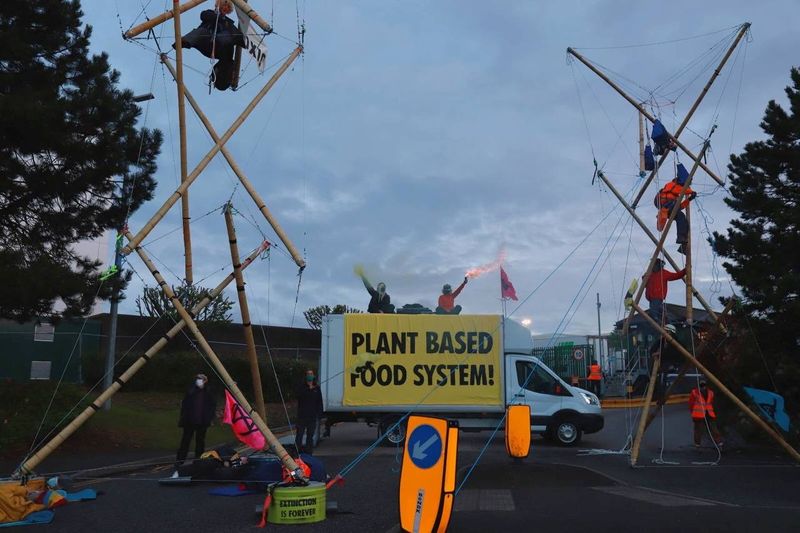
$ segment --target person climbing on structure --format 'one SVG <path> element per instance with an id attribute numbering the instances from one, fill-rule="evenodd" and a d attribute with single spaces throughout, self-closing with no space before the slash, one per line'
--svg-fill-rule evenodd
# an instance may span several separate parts
<path id="1" fill-rule="evenodd" d="M 705 381 L 700 381 L 699 386 L 691 391 L 688 403 L 693 423 L 693 441 L 695 447 L 700 447 L 702 440 L 703 434 L 709 432 L 718 447 L 722 447 L 724 443 L 718 430 L 716 424 L 716 416 L 713 405 L 714 397 L 713 391 L 708 388 Z"/>
<path id="2" fill-rule="evenodd" d="M 455 305 L 455 300 L 468 282 L 468 278 L 465 276 L 463 281 L 454 292 L 452 289 L 450 284 L 445 284 L 442 289 L 442 293 L 438 299 L 438 306 L 435 311 L 436 314 L 451 314 L 456 315 L 460 314 L 462 307 L 459 305 Z"/>
<path id="3" fill-rule="evenodd" d="M 386 286 L 384 282 L 379 282 L 374 289 L 366 277 L 362 266 L 356 266 L 354 270 L 356 274 L 360 277 L 366 289 L 369 293 L 371 298 L 367 309 L 369 313 L 394 313 L 394 305 L 392 305 L 390 297 L 386 291 Z"/>
<path id="4" fill-rule="evenodd" d="M 668 282 L 680 279 L 684 277 L 686 273 L 685 268 L 676 273 L 663 269 L 664 263 L 662 259 L 656 259 L 652 270 L 646 284 L 645 296 L 649 303 L 649 312 L 652 318 L 658 323 L 663 325 L 664 305 L 668 290 Z"/>
<path id="5" fill-rule="evenodd" d="M 676 178 L 669 182 L 659 191 L 654 199 L 655 206 L 659 209 L 657 223 L 658 230 L 661 231 L 667 221 L 678 197 L 685 188 L 685 193 L 679 209 L 676 215 L 675 220 L 677 227 L 677 237 L 675 242 L 679 244 L 678 253 L 685 254 L 688 241 L 689 229 L 688 219 L 683 211 L 696 196 L 696 192 L 692 191 L 690 187 L 684 187 L 689 175 L 685 168 L 682 164 L 678 164 Z"/>

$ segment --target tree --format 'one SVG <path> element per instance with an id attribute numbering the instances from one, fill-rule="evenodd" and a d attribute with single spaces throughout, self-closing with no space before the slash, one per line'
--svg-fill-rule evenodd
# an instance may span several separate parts
<path id="1" fill-rule="evenodd" d="M 729 166 L 730 194 L 724 201 L 739 214 L 724 235 L 715 232 L 712 238 L 713 249 L 725 259 L 722 265 L 742 291 L 742 306 L 735 311 L 736 337 L 728 350 L 732 364 L 729 369 L 738 377 L 741 383 L 776 390 L 786 398 L 787 412 L 796 412 L 800 406 L 800 359 L 797 351 L 800 344 L 800 329 L 796 326 L 800 320 L 800 70 L 794 68 L 791 72 L 792 86 L 785 88 L 790 106 L 789 113 L 773 100 L 769 102 L 760 126 L 768 138 L 746 144 L 741 155 L 732 155 Z"/>
<path id="2" fill-rule="evenodd" d="M 729 196 L 725 200 L 726 204 L 739 213 L 739 218 L 733 220 L 725 236 L 714 232 L 713 245 L 716 252 L 727 259 L 723 266 L 743 292 L 745 310 L 775 325 L 785 325 L 795 332 L 800 313 L 800 70 L 792 68 L 791 75 L 793 86 L 786 89 L 791 111 L 790 115 L 774 100 L 770 101 L 760 126 L 769 137 L 766 141 L 749 142 L 741 155 L 731 155 Z"/>
<path id="3" fill-rule="evenodd" d="M 167 316 L 177 322 L 181 319 L 171 302 L 159 287 L 151 287 L 145 286 L 141 295 L 136 298 L 135 303 L 140 316 L 160 317 Z M 219 294 L 195 316 L 195 322 L 216 323 L 232 323 L 232 318 L 230 311 L 234 304 L 223 294 Z M 195 285 L 183 285 L 171 288 L 185 309 L 190 310 L 211 293 L 209 289 Z"/>
<path id="4" fill-rule="evenodd" d="M 0 2 L 0 187 L 0 317 L 23 321 L 40 316 L 80 316 L 89 313 L 96 297 L 109 298 L 115 283 L 124 285 L 125 279 L 117 275 L 114 282 L 101 283 L 98 263 L 75 252 L 76 243 L 102 235 L 107 230 L 121 228 L 132 211 L 151 198 L 155 185 L 153 176 L 162 140 L 160 131 L 135 127 L 140 112 L 130 91 L 117 88 L 120 73 L 110 68 L 106 54 L 90 55 L 88 49 L 92 27 L 82 27 L 79 1 L 61 0 L 29 0 L 25 2 Z M 60 314 L 53 311 L 53 305 L 60 300 L 67 306 Z"/>
<path id="5" fill-rule="evenodd" d="M 312 329 L 320 330 L 322 327 L 322 323 L 323 317 L 329 314 L 351 314 L 364 313 L 361 310 L 347 306 L 343 304 L 337 304 L 331 310 L 331 307 L 327 305 L 323 305 L 310 308 L 304 311 L 304 315 L 309 325 Z"/>

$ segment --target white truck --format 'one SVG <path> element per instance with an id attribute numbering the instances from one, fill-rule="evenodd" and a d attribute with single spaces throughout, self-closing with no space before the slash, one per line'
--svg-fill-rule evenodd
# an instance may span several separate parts
<path id="1" fill-rule="evenodd" d="M 496 315 L 445 315 L 349 314 L 325 316 L 322 329 L 322 348 L 319 373 L 325 413 L 329 424 L 341 421 L 363 421 L 377 425 L 379 436 L 388 432 L 385 439 L 393 445 L 405 440 L 405 424 L 396 424 L 406 413 L 427 414 L 457 419 L 462 430 L 473 431 L 492 429 L 501 421 L 507 405 L 524 403 L 531 406 L 531 431 L 566 446 L 578 444 L 583 433 L 593 433 L 602 429 L 604 421 L 598 397 L 590 392 L 567 384 L 531 353 L 533 346 L 529 330 L 516 322 Z"/>

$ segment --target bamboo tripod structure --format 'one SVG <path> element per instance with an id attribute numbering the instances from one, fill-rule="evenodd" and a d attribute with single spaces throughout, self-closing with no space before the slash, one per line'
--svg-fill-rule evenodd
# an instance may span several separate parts
<path id="1" fill-rule="evenodd" d="M 162 57 L 176 81 L 179 104 L 179 120 L 181 132 L 181 184 L 136 235 L 126 230 L 127 245 L 122 249 L 122 255 L 128 255 L 135 250 L 182 319 L 127 369 L 82 412 L 58 433 L 23 461 L 14 473 L 15 477 L 27 476 L 63 442 L 81 426 L 137 372 L 172 339 L 186 327 L 191 331 L 202 351 L 242 409 L 248 413 L 268 444 L 295 478 L 303 480 L 305 476 L 265 423 L 265 412 L 257 368 L 257 362 L 251 328 L 244 328 L 250 333 L 251 363 L 255 362 L 253 380 L 258 379 L 259 386 L 255 387 L 258 412 L 253 408 L 244 396 L 198 328 L 193 318 L 226 288 L 233 281 L 237 281 L 237 289 L 244 287 L 242 270 L 251 264 L 270 244 L 266 241 L 241 264 L 231 219 L 228 229 L 234 270 L 198 304 L 189 311 L 184 307 L 141 246 L 143 240 L 163 218 L 172 206 L 181 198 L 184 229 L 186 280 L 191 285 L 191 247 L 188 229 L 188 189 L 218 152 L 222 151 L 246 189 L 268 221 L 274 228 L 301 270 L 307 265 L 269 211 L 261 198 L 236 164 L 225 145 L 259 103 L 302 52 L 302 45 L 297 46 L 220 138 L 183 84 L 180 14 L 200 4 L 205 0 L 192 0 L 181 5 L 173 0 L 173 9 L 133 28 L 124 34 L 124 38 L 132 38 L 173 18 L 176 32 L 176 63 L 175 67 Z M 216 143 L 191 172 L 187 174 L 186 155 L 184 98 L 188 99 L 213 137 Z M 230 0 L 248 17 L 266 32 L 271 34 L 272 28 L 243 0 Z M 249 325 L 250 321 L 246 301 L 242 299 L 244 291 L 238 289 L 244 324 Z"/>
<path id="2" fill-rule="evenodd" d="M 232 207 L 230 203 L 225 208 L 224 214 L 229 241 L 232 265 L 236 282 L 236 286 L 248 356 L 250 364 L 256 408 L 261 418 L 266 421 L 266 412 L 261 379 L 251 321 L 239 253 L 232 213 Z"/>
<path id="3" fill-rule="evenodd" d="M 625 331 L 634 312 L 638 312 L 671 344 L 687 359 L 687 363 L 680 372 L 677 383 L 693 364 L 716 386 L 778 443 L 796 460 L 800 461 L 800 455 L 770 426 L 742 402 L 693 356 L 676 341 L 638 305 L 656 258 L 661 252 L 674 269 L 678 270 L 679 266 L 663 248 L 667 233 L 680 208 L 685 189 L 689 186 L 698 166 L 722 186 L 722 181 L 701 159 L 708 146 L 708 139 L 704 144 L 702 153 L 697 156 L 687 149 L 678 139 L 734 51 L 750 29 L 750 22 L 741 25 L 736 36 L 676 131 L 668 134 L 671 141 L 695 162 L 688 179 L 671 212 L 670 217 L 659 240 L 634 211 L 668 154 L 661 156 L 632 203 L 628 204 L 625 199 L 601 171 L 597 173 L 600 178 L 641 227 L 656 246 L 642 284 L 632 304 L 631 314 L 625 320 Z M 718 316 L 693 286 L 692 273 L 691 238 L 688 240 L 686 254 L 686 320 L 691 328 L 693 321 L 693 297 L 697 298 L 714 320 L 714 327 L 724 329 L 722 318 L 727 315 L 733 302 L 729 302 L 722 314 Z M 639 111 L 640 121 L 640 171 L 643 170 L 643 142 L 641 116 L 651 123 L 655 123 L 655 117 L 648 113 L 642 104 L 636 101 L 593 64 L 572 48 L 568 48 L 567 52 L 586 66 Z M 652 390 L 660 360 L 660 355 L 654 362 L 654 368 L 650 378 L 645 404 L 632 450 L 631 465 L 636 463 L 643 433 L 655 417 L 648 414 L 652 397 Z M 671 392 L 671 388 L 658 401 L 658 408 L 665 402 Z M 690 222 L 691 213 L 687 207 L 687 222 Z M 701 354 L 706 348 L 705 341 L 700 347 Z"/>

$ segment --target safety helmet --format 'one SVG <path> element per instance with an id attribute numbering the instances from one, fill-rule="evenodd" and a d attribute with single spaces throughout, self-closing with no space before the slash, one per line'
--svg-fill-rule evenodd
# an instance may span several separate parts
<path id="1" fill-rule="evenodd" d="M 451 285 L 449 284 L 444 284 L 442 290 L 443 294 L 450 294 L 452 291 Z"/>

